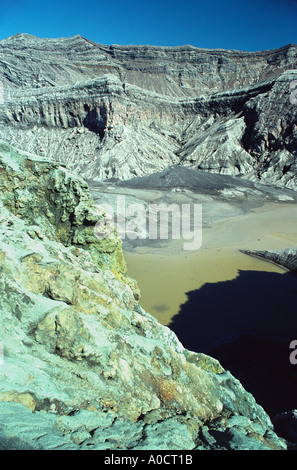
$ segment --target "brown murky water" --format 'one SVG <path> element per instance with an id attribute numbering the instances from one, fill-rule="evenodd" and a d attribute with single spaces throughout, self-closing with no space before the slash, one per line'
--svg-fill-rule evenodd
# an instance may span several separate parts
<path id="1" fill-rule="evenodd" d="M 153 250 L 148 247 L 140 248 L 133 252 L 125 252 L 128 270 L 128 275 L 137 280 L 141 293 L 141 304 L 144 309 L 153 315 L 164 325 L 169 325 L 173 317 L 178 314 L 180 307 L 187 299 L 187 292 L 198 289 L 207 283 L 215 283 L 235 279 L 240 271 L 261 271 L 279 273 L 286 272 L 282 268 L 268 262 L 242 254 L 239 249 L 279 249 L 297 246 L 297 205 L 270 203 L 247 214 L 220 220 L 210 227 L 203 230 L 203 239 L 201 248 L 196 252 L 184 251 L 181 246 L 178 255 L 175 249 L 171 251 L 170 244 L 164 249 Z"/>
<path id="2" fill-rule="evenodd" d="M 154 316 L 164 325 L 169 325 L 173 317 L 179 312 L 179 308 L 187 299 L 186 293 L 200 288 L 206 283 L 215 283 L 235 279 L 238 274 L 239 270 L 260 271 L 283 273 L 283 269 L 270 263 L 255 258 L 249 257 L 241 253 L 229 249 L 227 250 L 206 250 L 192 256 L 168 256 L 126 253 L 125 257 L 127 261 L 128 274 L 137 280 L 141 293 L 141 304 L 143 308 Z"/>

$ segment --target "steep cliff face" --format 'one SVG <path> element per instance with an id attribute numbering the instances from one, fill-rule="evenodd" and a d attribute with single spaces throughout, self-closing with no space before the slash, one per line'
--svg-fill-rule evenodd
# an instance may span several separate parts
<path id="1" fill-rule="evenodd" d="M 98 220 L 101 227 L 106 227 L 106 214 L 93 204 L 84 181 L 45 159 L 21 152 L 1 141 L 0 146 L 1 223 L 0 244 L 0 352 L 0 448 L 5 449 L 201 449 L 286 449 L 286 443 L 275 434 L 268 416 L 236 379 L 211 357 L 186 350 L 172 331 L 161 325 L 141 307 L 136 282 L 126 276 L 119 239 L 101 229 L 98 237 Z"/>
<path id="2" fill-rule="evenodd" d="M 26 34 L 19 34 L 0 41 L 1 61 L 1 75 L 8 88 L 40 88 L 48 86 L 66 85 L 102 76 L 109 72 L 124 82 L 164 95 L 178 97 L 198 96 L 197 94 L 208 94 L 236 88 L 255 83 L 277 75 L 288 69 L 294 69 L 296 65 L 296 45 L 291 44 L 276 50 L 256 52 L 229 51 L 221 49 L 213 50 L 200 49 L 187 45 L 179 47 L 135 46 L 112 45 L 108 46 L 95 43 L 79 35 L 70 38 L 52 39 L 45 39 Z"/>
<path id="3" fill-rule="evenodd" d="M 4 104 L 0 106 L 0 135 L 15 146 L 61 161 L 72 171 L 79 171 L 87 178 L 98 180 L 114 177 L 124 179 L 151 174 L 177 164 L 219 173 L 244 176 L 296 189 L 296 170 L 297 106 L 290 98 L 292 91 L 291 85 L 297 78 L 296 66 L 297 46 L 289 45 L 277 50 L 251 53 L 237 51 L 205 50 L 187 46 L 172 48 L 145 46 L 108 46 L 100 45 L 79 36 L 61 39 L 41 39 L 22 34 L 0 41 L 0 72 L 4 87 Z"/>

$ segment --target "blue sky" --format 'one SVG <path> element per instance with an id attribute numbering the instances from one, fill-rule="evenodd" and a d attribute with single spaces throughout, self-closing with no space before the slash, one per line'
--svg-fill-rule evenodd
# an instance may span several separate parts
<path id="1" fill-rule="evenodd" d="M 175 46 L 189 44 L 197 47 L 235 49 L 252 51 L 277 48 L 290 43 L 297 43 L 297 0 L 228 0 L 195 0 L 142 0 L 133 2 L 114 0 L 52 0 L 48 2 L 33 0 L 0 0 L 0 39 L 22 32 L 42 37 L 66 37 L 78 34 L 101 44 L 150 44 L 162 46 Z"/>

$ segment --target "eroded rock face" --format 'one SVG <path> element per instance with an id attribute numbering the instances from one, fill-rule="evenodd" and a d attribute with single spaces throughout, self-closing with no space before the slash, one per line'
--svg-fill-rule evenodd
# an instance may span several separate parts
<path id="1" fill-rule="evenodd" d="M 247 250 L 243 251 L 245 254 L 258 257 L 274 263 L 279 265 L 296 274 L 297 272 L 297 248 L 289 248 L 282 250 Z"/>
<path id="2" fill-rule="evenodd" d="M 70 38 L 46 39 L 21 33 L 0 41 L 1 59 L 1 74 L 5 84 L 12 88 L 37 88 L 71 84 L 104 75 L 109 70 L 124 82 L 168 96 L 197 96 L 197 93 L 211 93 L 246 85 L 266 79 L 296 65 L 296 45 L 291 44 L 276 50 L 257 52 L 228 51 L 223 49 L 211 50 L 198 48 L 188 45 L 176 47 L 106 45 L 98 44 L 79 35 Z M 37 61 L 32 63 L 32 51 L 36 51 Z"/>
<path id="3" fill-rule="evenodd" d="M 101 237 L 97 244 L 95 234 L 95 217 L 104 218 L 92 202 L 86 184 L 56 164 L 19 151 L 2 142 L 0 148 L 1 181 L 0 282 L 0 324 L 2 353 L 0 368 L 0 447 L 4 449 L 269 449 L 286 449 L 286 443 L 274 433 L 269 417 L 233 376 L 211 357 L 186 350 L 171 330 L 161 325 L 142 308 L 136 283 L 125 275 L 120 245 L 116 235 L 112 240 Z M 84 243 L 77 243 L 77 230 L 83 239 Z"/>
<path id="4" fill-rule="evenodd" d="M 4 84 L 4 103 L 0 108 L 0 136 L 20 148 L 57 160 L 86 178 L 101 180 L 113 177 L 126 180 L 136 176 L 148 175 L 178 164 L 234 176 L 241 174 L 248 178 L 296 189 L 296 135 L 297 106 L 290 98 L 292 92 L 291 85 L 297 79 L 296 64 L 297 47 L 292 44 L 276 50 L 253 53 L 218 50 L 205 50 L 187 46 L 172 48 L 145 46 L 108 46 L 100 45 L 79 36 L 61 39 L 40 39 L 33 36 L 20 34 L 0 41 L 0 78 Z"/>

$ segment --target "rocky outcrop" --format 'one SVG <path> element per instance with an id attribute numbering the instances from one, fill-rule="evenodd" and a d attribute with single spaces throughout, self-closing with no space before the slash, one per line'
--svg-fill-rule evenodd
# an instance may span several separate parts
<path id="1" fill-rule="evenodd" d="M 0 367 L 0 449 L 98 449 L 136 450 L 141 449 L 286 449 L 286 443 L 276 435 L 268 416 L 236 379 L 215 360 L 208 356 L 186 350 L 171 330 L 161 325 L 142 308 L 136 283 L 126 276 L 120 243 L 116 235 L 104 230 L 107 215 L 94 205 L 85 182 L 52 162 L 17 150 L 2 141 L 0 146 L 1 222 L 0 245 L 1 362 Z M 101 230 L 97 234 L 99 219 Z"/>
<path id="2" fill-rule="evenodd" d="M 243 253 L 253 256 L 261 258 L 281 266 L 285 268 L 293 273 L 297 274 L 297 248 L 288 248 L 284 250 L 274 250 L 276 251 L 269 250 L 242 250 Z"/>
<path id="3" fill-rule="evenodd" d="M 82 173 L 85 178 L 100 180 L 111 178 L 128 179 L 157 172 L 178 164 L 216 173 L 239 175 L 252 179 L 296 189 L 296 129 L 297 107 L 290 98 L 292 91 L 291 85 L 296 79 L 296 46 L 292 44 L 276 50 L 252 53 L 220 50 L 205 50 L 188 46 L 173 48 L 146 46 L 102 46 L 79 36 L 59 39 L 41 39 L 28 35 L 21 34 L 0 41 L 0 72 L 4 87 L 4 103 L 0 108 L 0 135 L 6 140 L 22 149 L 57 160 L 72 171 Z"/>

